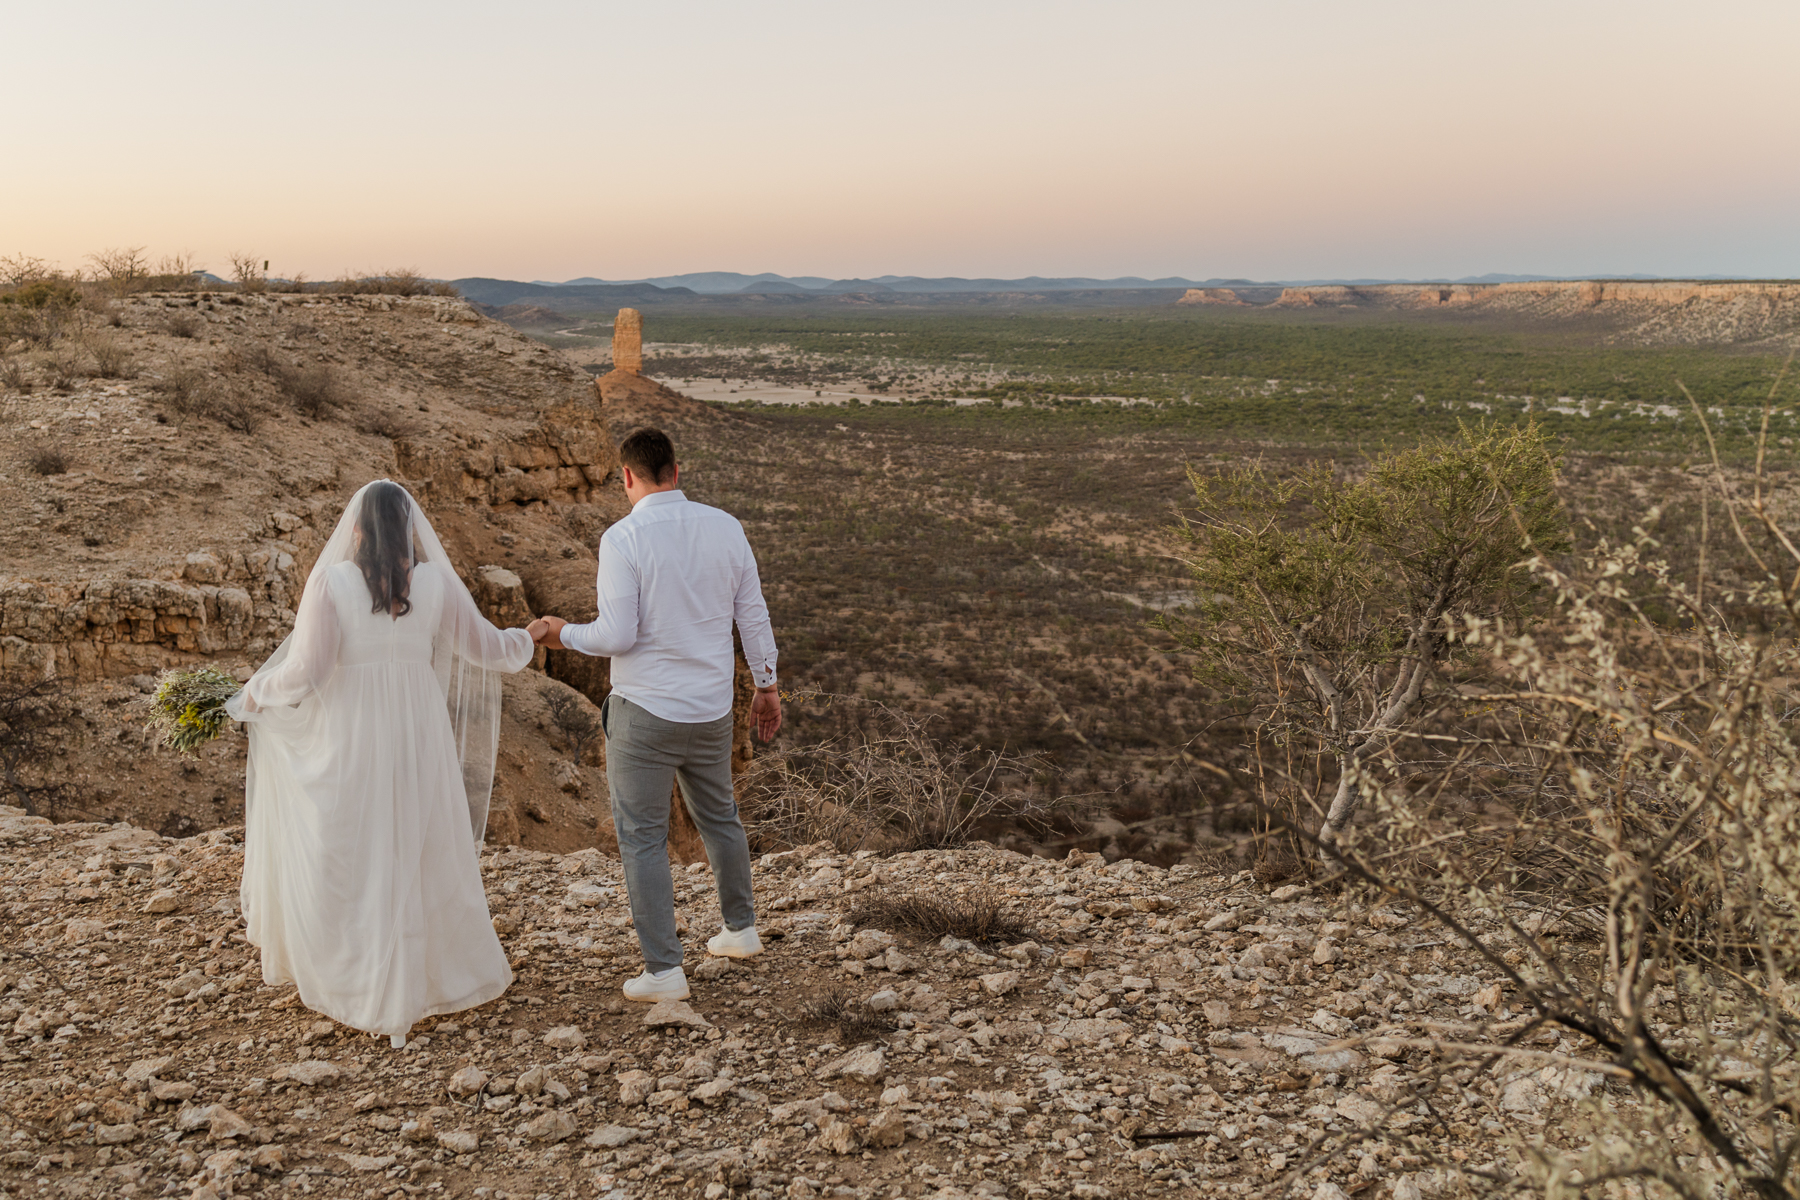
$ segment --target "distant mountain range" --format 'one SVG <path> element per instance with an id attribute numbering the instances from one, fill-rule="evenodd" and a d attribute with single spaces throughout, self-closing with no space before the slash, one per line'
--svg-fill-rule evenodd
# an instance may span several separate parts
<path id="1" fill-rule="evenodd" d="M 1325 278 L 1264 281 L 1241 279 L 1139 278 L 1024 277 L 1015 279 L 905 276 L 888 275 L 867 279 L 827 279 L 820 277 L 790 277 L 772 273 L 700 272 L 632 280 L 605 280 L 589 276 L 561 282 L 507 280 L 479 277 L 450 280 L 471 301 L 490 306 L 533 304 L 567 311 L 591 302 L 600 305 L 636 301 L 654 303 L 701 297 L 764 296 L 775 298 L 924 295 L 943 297 L 959 294 L 995 296 L 1070 293 L 1114 293 L 1125 303 L 1162 302 L 1147 296 L 1125 300 L 1125 293 L 1152 293 L 1200 288 L 1277 288 L 1291 286 L 1532 282 L 1587 280 L 1655 280 L 1667 278 L 1659 275 L 1561 276 L 1495 273 L 1452 279 Z M 1729 280 L 1737 275 L 1682 276 L 1689 280 Z"/>

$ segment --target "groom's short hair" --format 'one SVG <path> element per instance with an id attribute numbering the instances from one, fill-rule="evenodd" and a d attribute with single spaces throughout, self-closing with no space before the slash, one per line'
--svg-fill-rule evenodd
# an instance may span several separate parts
<path id="1" fill-rule="evenodd" d="M 676 466 L 672 442 L 664 432 L 654 427 L 643 427 L 629 434 L 620 445 L 619 454 L 622 464 L 652 483 L 659 485 L 667 481 Z"/>

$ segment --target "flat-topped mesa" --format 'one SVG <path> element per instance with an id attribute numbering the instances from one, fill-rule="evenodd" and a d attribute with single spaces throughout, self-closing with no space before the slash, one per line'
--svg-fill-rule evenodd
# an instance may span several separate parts
<path id="1" fill-rule="evenodd" d="M 617 312 L 613 331 L 611 351 L 614 370 L 634 374 L 642 374 L 642 315 L 637 309 L 623 308 Z"/>
<path id="2" fill-rule="evenodd" d="M 1208 288 L 1189 288 L 1177 303 L 1183 305 L 1204 304 L 1209 305 L 1246 306 L 1244 301 L 1240 300 L 1236 293 L 1229 288 L 1217 287 Z"/>

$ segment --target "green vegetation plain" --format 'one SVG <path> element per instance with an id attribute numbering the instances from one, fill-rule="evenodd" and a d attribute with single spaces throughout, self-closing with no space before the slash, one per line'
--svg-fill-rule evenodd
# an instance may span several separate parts
<path id="1" fill-rule="evenodd" d="M 1703 510 L 1705 442 L 1681 383 L 1705 406 L 1725 458 L 1744 464 L 1782 358 L 1707 347 L 1638 347 L 1604 343 L 1596 330 L 1509 329 L 1306 314 L 1139 311 L 1092 313 L 672 313 L 651 313 L 647 373 L 669 380 L 723 378 L 820 389 L 848 384 L 894 398 L 830 405 L 718 404 L 726 419 L 675 427 L 689 494 L 739 515 L 757 550 L 791 688 L 884 701 L 934 716 L 933 733 L 950 744 L 1043 754 L 1053 769 L 1044 786 L 1103 797 L 1116 823 L 1047 839 L 1052 853 L 1072 844 L 1166 860 L 1193 853 L 1239 854 L 1252 819 L 1250 732 L 1240 705 L 1195 680 L 1192 659 L 1154 621 L 1195 599 L 1173 526 L 1195 498 L 1187 476 L 1259 459 L 1279 474 L 1325 458 L 1354 473 L 1372 455 L 1474 422 L 1538 420 L 1563 451 L 1559 492 L 1574 521 L 1577 551 L 1645 529 L 1684 576 L 1696 570 L 1705 540 L 1709 574 L 1727 585 L 1747 566 Z M 858 708 L 821 699 L 795 704 L 785 746 L 856 735 Z M 1777 413 L 1770 464 L 1783 497 L 1792 494 L 1791 417 Z"/>
<path id="2" fill-rule="evenodd" d="M 1698 346 L 1609 345 L 1592 330 L 1509 329 L 1355 315 L 1116 309 L 1065 313 L 785 313 L 777 316 L 657 312 L 651 337 L 663 346 L 649 366 L 657 375 L 727 375 L 789 383 L 856 381 L 875 393 L 943 401 L 987 400 L 1014 407 L 1006 421 L 1042 421 L 1047 410 L 1081 408 L 1083 424 L 1097 420 L 1118 429 L 1166 429 L 1196 436 L 1350 449 L 1448 432 L 1471 417 L 1536 417 L 1571 449 L 1686 456 L 1699 444 L 1699 428 L 1682 385 L 1704 406 L 1724 450 L 1735 458 L 1748 454 L 1783 356 Z M 1777 416 L 1774 438 L 1792 437 L 1794 416 Z M 1115 415 L 1094 417 L 1096 399 L 1113 401 Z"/>

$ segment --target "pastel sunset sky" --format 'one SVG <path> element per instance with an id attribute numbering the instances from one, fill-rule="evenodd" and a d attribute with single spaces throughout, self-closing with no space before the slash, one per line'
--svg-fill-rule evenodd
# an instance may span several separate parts
<path id="1" fill-rule="evenodd" d="M 1484 273 L 1800 276 L 1800 110 L 1793 86 L 1800 8 L 1793 0 L 1255 1 L 715 0 L 174 2 L 60 2 L 9 5 L 0 49 L 10 106 L 0 201 L 0 254 L 35 253 L 74 268 L 100 247 L 146 245 L 152 255 L 187 250 L 216 271 L 238 250 L 315 278 L 409 264 L 437 277 L 630 278 L 709 269 L 843 277 L 879 275 L 1449 278 Z"/>

